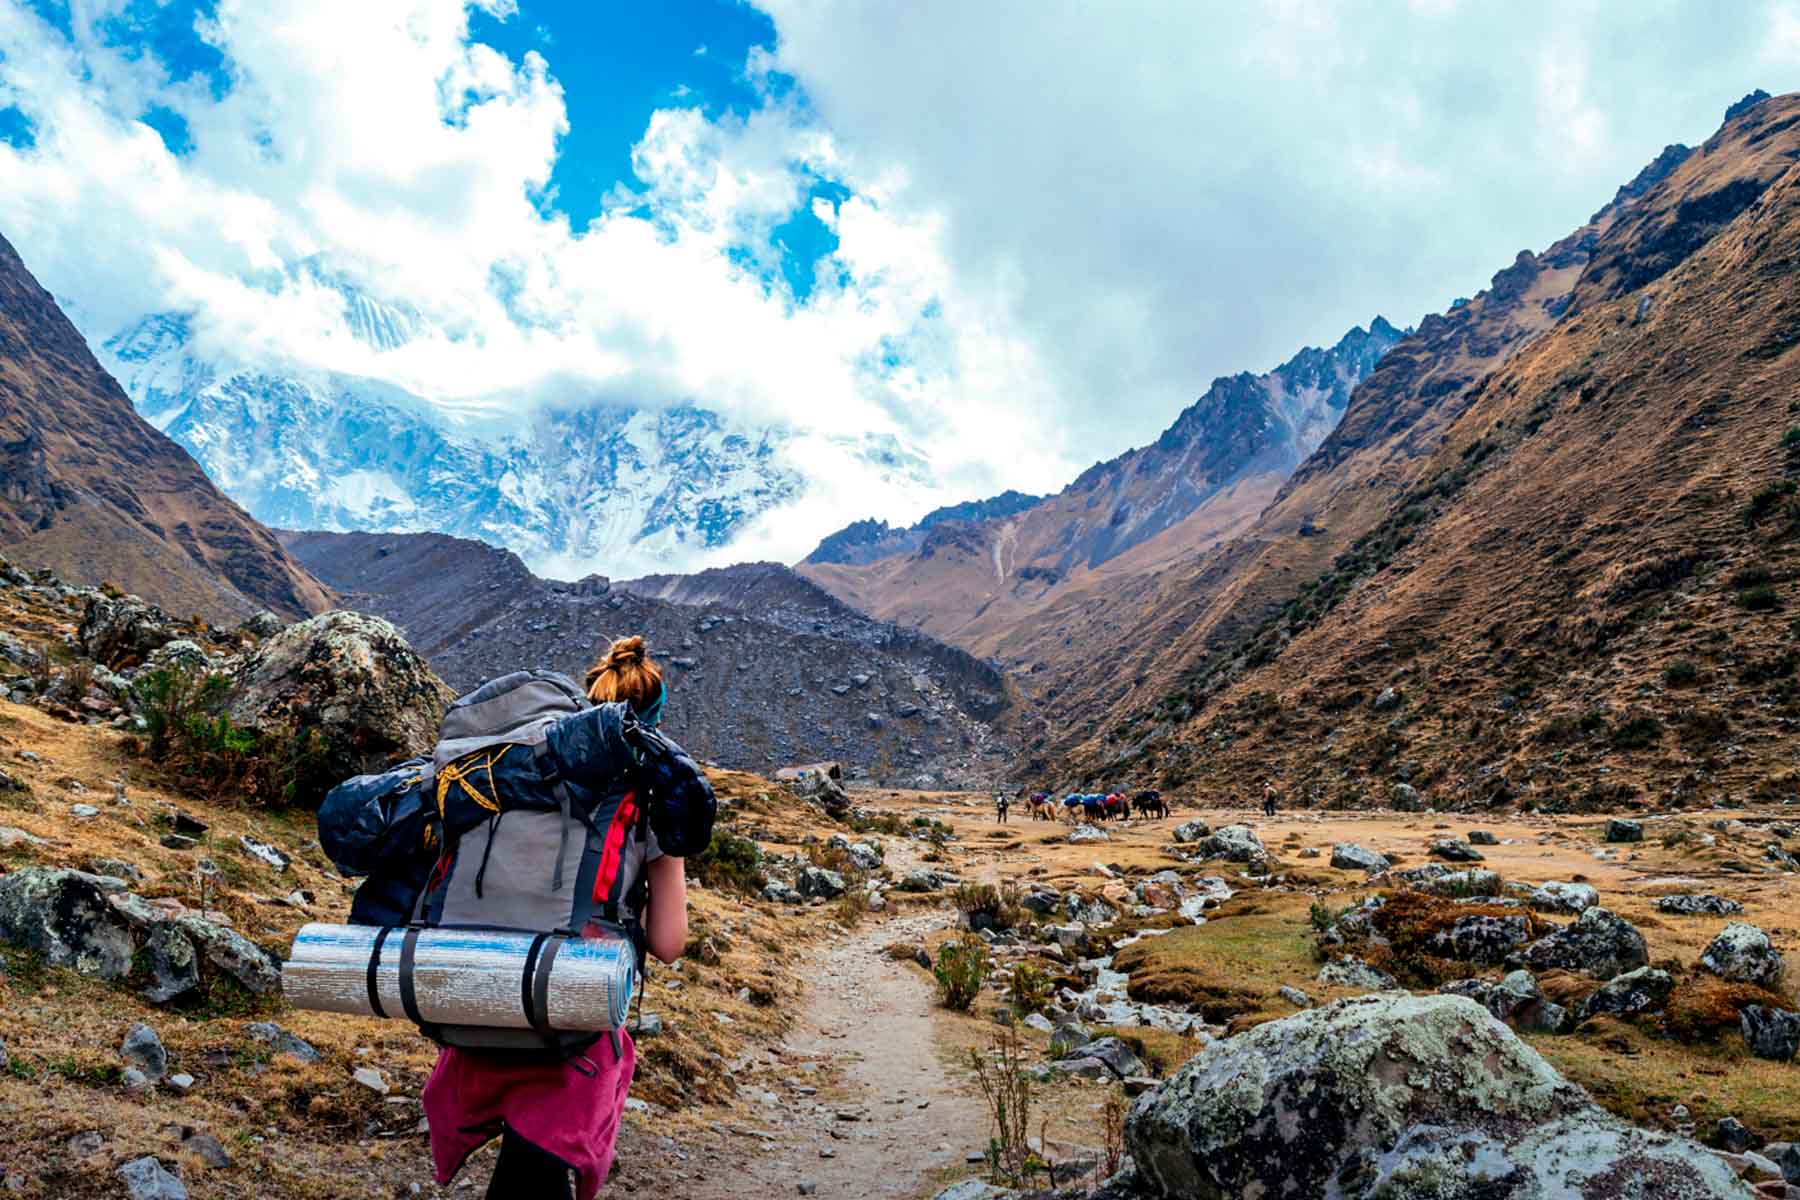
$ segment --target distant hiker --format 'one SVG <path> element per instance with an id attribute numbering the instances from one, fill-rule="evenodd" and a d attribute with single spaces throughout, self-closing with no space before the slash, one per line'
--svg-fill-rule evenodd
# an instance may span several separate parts
<path id="1" fill-rule="evenodd" d="M 1272 819 L 1276 815 L 1278 803 L 1278 794 L 1273 781 L 1266 781 L 1263 798 L 1263 810 L 1266 817 Z"/>
<path id="2" fill-rule="evenodd" d="M 998 792 L 995 797 L 995 804 L 998 823 L 1006 823 L 1010 804 L 1009 794 L 1005 792 Z"/>
<path id="3" fill-rule="evenodd" d="M 438 1184 L 447 1185 L 470 1154 L 498 1134 L 502 1142 L 486 1196 L 493 1200 L 569 1200 L 571 1171 L 578 1200 L 594 1200 L 611 1168 L 620 1121 L 635 1068 L 635 1049 L 628 1031 L 600 1037 L 577 1056 L 562 1059 L 509 1057 L 446 1045 L 422 1093 Z M 624 908 L 641 898 L 640 910 L 623 916 L 641 928 L 647 952 L 666 963 L 675 963 L 684 948 L 688 931 L 683 859 L 664 854 L 648 825 L 623 829 L 617 843 L 609 836 L 605 854 L 617 857 L 616 889 L 607 893 L 627 899 L 595 908 Z M 642 637 L 618 639 L 587 674 L 585 691 L 595 703 L 628 703 L 641 724 L 653 729 L 660 720 L 666 692 L 660 669 L 647 656 Z M 638 798 L 661 786 L 651 760 L 645 760 Z"/>

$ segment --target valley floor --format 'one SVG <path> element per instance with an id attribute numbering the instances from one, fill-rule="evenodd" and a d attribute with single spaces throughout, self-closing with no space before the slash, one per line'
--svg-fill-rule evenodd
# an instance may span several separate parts
<path id="1" fill-rule="evenodd" d="M 855 918 L 836 904 L 788 904 L 696 887 L 690 957 L 651 976 L 643 1005 L 665 1028 L 639 1042 L 641 1072 L 608 1194 L 918 1198 L 980 1168 L 966 1161 L 986 1145 L 990 1123 L 970 1071 L 970 1052 L 992 1044 L 1001 996 L 990 988 L 963 1014 L 941 1008 L 931 975 L 889 947 L 931 947 L 958 934 L 951 893 L 886 891 L 885 911 Z M 1132 997 L 1205 1014 L 1205 1030 L 1114 1029 L 1157 1075 L 1170 1073 L 1212 1036 L 1296 1011 L 1280 989 L 1299 987 L 1318 1003 L 1352 992 L 1318 983 L 1313 906 L 1337 910 L 1376 890 L 1359 874 L 1325 866 L 1334 843 L 1353 840 L 1409 866 L 1424 862 L 1430 840 L 1479 828 L 1495 836 L 1484 863 L 1512 882 L 1585 881 L 1648 937 L 1652 962 L 1688 969 L 1727 919 L 1659 914 L 1657 895 L 1708 890 L 1743 902 L 1745 915 L 1791 951 L 1800 922 L 1796 874 L 1771 868 L 1762 854 L 1785 812 L 1706 812 L 1647 819 L 1642 843 L 1602 845 L 1603 817 L 1283 812 L 1270 821 L 1250 812 L 1182 807 L 1166 820 L 1111 825 L 1107 841 L 1069 844 L 1067 827 L 1014 816 L 1002 826 L 982 797 L 867 790 L 854 798 L 881 829 L 848 836 L 880 843 L 893 880 L 922 864 L 978 882 L 1037 884 L 1130 907 L 1125 892 L 1157 872 L 1223 877 L 1235 894 L 1206 919 L 1141 942 L 1123 985 Z M 417 1100 L 434 1054 L 407 1024 L 290 1011 L 277 1000 L 218 994 L 178 1012 L 6 947 L 0 980 L 1 1104 L 0 1181 L 17 1196 L 120 1196 L 119 1166 L 150 1153 L 179 1171 L 192 1197 L 308 1198 L 481 1195 L 492 1156 L 484 1151 L 449 1188 L 433 1184 Z M 143 776 L 119 734 L 59 722 L 36 708 L 0 704 L 0 766 L 27 790 L 0 794 L 0 861 L 9 872 L 34 865 L 141 871 L 137 892 L 224 914 L 238 930 L 275 949 L 305 921 L 339 919 L 350 894 L 318 852 L 308 816 L 207 806 Z M 1720 1117 L 1737 1116 L 1761 1140 L 1800 1138 L 1800 1067 L 1750 1058 L 1734 1030 L 1675 1040 L 1650 1026 L 1596 1016 L 1569 1036 L 1528 1035 L 1532 1045 L 1610 1108 L 1644 1124 L 1708 1135 Z M 763 781 L 726 772 L 717 778 L 729 824 L 779 862 L 796 864 L 842 826 Z M 1030 1127 L 1056 1162 L 1092 1161 L 1104 1151 L 1103 1112 L 1114 1087 L 1058 1075 L 1034 1087 Z M 1188 863 L 1172 831 L 1194 818 L 1252 826 L 1268 848 L 1273 874 L 1251 880 L 1236 863 Z M 155 1027 L 190 1089 L 123 1090 L 119 1045 L 138 1021 Z M 245 1035 L 256 1020 L 275 1021 L 318 1049 L 320 1061 L 304 1064 Z M 210 827 L 197 851 L 164 847 L 176 808 L 202 816 Z M 294 860 L 279 874 L 244 852 L 240 834 L 275 844 Z M 1124 917 L 1104 932 L 1115 939 L 1172 922 Z M 208 1166 L 193 1133 L 215 1137 L 231 1165 Z M 916 822 L 940 822 L 953 836 L 935 843 L 909 835 Z M 1032 1062 L 1048 1057 L 1044 1033 L 1020 1029 Z M 354 1082 L 355 1071 L 379 1070 L 386 1095 Z M 200 856 L 218 868 L 203 883 Z"/>

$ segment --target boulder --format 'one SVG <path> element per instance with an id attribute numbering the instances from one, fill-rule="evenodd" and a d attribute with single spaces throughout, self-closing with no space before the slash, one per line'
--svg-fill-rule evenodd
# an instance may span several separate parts
<path id="1" fill-rule="evenodd" d="M 1105 830 L 1090 824 L 1080 824 L 1069 832 L 1066 840 L 1070 843 L 1102 842 L 1110 840 L 1109 836 Z"/>
<path id="2" fill-rule="evenodd" d="M 1433 941 L 1441 953 L 1458 961 L 1490 966 L 1505 962 L 1517 947 L 1530 940 L 1529 922 L 1525 916 L 1500 917 L 1477 915 L 1459 918 L 1449 929 L 1437 934 Z"/>
<path id="3" fill-rule="evenodd" d="M 176 939 L 188 941 L 193 955 L 202 958 L 234 978 L 245 989 L 259 996 L 274 993 L 280 988 L 280 965 L 269 953 L 234 930 L 192 911 L 174 912 L 128 892 L 109 897 L 112 909 L 136 930 L 146 935 L 146 945 L 151 951 L 150 970 L 152 981 L 145 993 L 147 998 L 166 991 L 179 980 L 191 978 L 197 983 L 197 968 L 179 948 Z M 171 999 L 183 992 L 169 992 L 163 999 Z"/>
<path id="4" fill-rule="evenodd" d="M 1501 878 L 1496 872 L 1485 868 L 1472 868 L 1460 871 L 1442 871 L 1434 876 L 1425 877 L 1414 883 L 1418 889 L 1436 895 L 1464 897 L 1485 897 L 1494 896 L 1501 892 L 1503 885 Z"/>
<path id="5" fill-rule="evenodd" d="M 1666 1004 L 1673 987 L 1673 978 L 1667 973 L 1652 967 L 1641 967 L 1615 977 L 1589 996 L 1582 1006 L 1581 1014 L 1583 1019 L 1603 1013 L 1618 1016 L 1628 1016 L 1646 1012 L 1660 1011 Z"/>
<path id="6" fill-rule="evenodd" d="M 851 805 L 850 797 L 842 782 L 827 769 L 806 769 L 792 785 L 795 792 L 799 797 L 819 804 L 829 813 L 838 814 L 848 811 Z"/>
<path id="7" fill-rule="evenodd" d="M 1059 911 L 1062 897 L 1057 890 L 1045 884 L 1029 884 L 1020 899 L 1020 906 L 1039 915 L 1051 915 Z M 929 887 L 920 890 L 933 890 Z M 914 873 L 909 872 L 908 879 Z"/>
<path id="8" fill-rule="evenodd" d="M 294 802 L 316 808 L 330 783 L 355 774 L 382 770 L 397 760 L 429 752 L 436 742 L 443 713 L 455 694 L 411 647 L 393 624 L 377 617 L 335 610 L 290 626 L 261 645 L 239 668 L 228 704 L 231 720 L 271 736 L 290 737 L 307 730 L 318 738 L 316 764 Z"/>
<path id="9" fill-rule="evenodd" d="M 168 1171 L 155 1156 L 145 1156 L 125 1163 L 115 1172 L 125 1184 L 129 1200 L 188 1200 L 189 1193 L 180 1179 Z"/>
<path id="10" fill-rule="evenodd" d="M 1540 885 L 1514 884 L 1511 889 L 1522 896 L 1526 904 L 1534 910 L 1540 912 L 1576 915 L 1598 904 L 1598 892 L 1589 884 L 1551 881 Z"/>
<path id="11" fill-rule="evenodd" d="M 1392 807 L 1398 812 L 1420 812 L 1424 810 L 1424 802 L 1418 790 L 1409 783 L 1396 783 L 1392 789 Z"/>
<path id="12" fill-rule="evenodd" d="M 1485 861 L 1485 856 L 1464 841 L 1452 838 L 1440 838 L 1431 843 L 1429 852 L 1435 857 L 1454 862 L 1476 862 Z"/>
<path id="13" fill-rule="evenodd" d="M 1125 1043 L 1116 1037 L 1106 1037 L 1074 1049 L 1073 1057 L 1098 1059 L 1106 1065 L 1115 1077 L 1122 1079 L 1145 1074 L 1147 1069 L 1143 1063 Z"/>
<path id="14" fill-rule="evenodd" d="M 1753 984 L 1772 989 L 1779 985 L 1785 966 L 1782 954 L 1772 944 L 1766 932 L 1754 925 L 1743 922 L 1731 922 L 1717 935 L 1702 954 L 1699 964 L 1702 968 L 1726 980 Z"/>
<path id="15" fill-rule="evenodd" d="M 77 642 L 83 654 L 101 664 L 114 669 L 142 664 L 153 651 L 176 638 L 178 634 L 175 622 L 159 608 L 134 595 L 111 597 L 96 594 L 90 597 L 77 633 Z"/>
<path id="16" fill-rule="evenodd" d="M 1328 986 L 1333 985 L 1377 991 L 1383 991 L 1395 988 L 1398 982 L 1391 976 L 1356 957 L 1346 957 L 1328 963 L 1318 972 L 1317 981 Z"/>
<path id="17" fill-rule="evenodd" d="M 1562 969 L 1579 972 L 1601 980 L 1607 980 L 1648 964 L 1648 949 L 1643 935 L 1627 921 L 1606 909 L 1597 906 L 1585 910 L 1576 920 L 1529 945 L 1524 952 L 1524 964 L 1535 971 Z"/>
<path id="18" fill-rule="evenodd" d="M 1744 910 L 1742 904 L 1737 901 L 1710 894 L 1699 893 L 1665 896 L 1658 899 L 1656 905 L 1659 912 L 1675 915 L 1716 916 L 1730 916 L 1741 915 Z"/>
<path id="19" fill-rule="evenodd" d="M 1498 837 L 1489 831 L 1483 830 L 1473 830 L 1468 833 L 1466 840 L 1471 846 L 1496 846 L 1500 844 Z"/>
<path id="20" fill-rule="evenodd" d="M 843 894 L 847 886 L 843 876 L 836 872 L 817 867 L 807 867 L 798 874 L 796 888 L 803 897 L 819 897 L 831 899 Z"/>
<path id="21" fill-rule="evenodd" d="M 253 1041 L 269 1046 L 273 1055 L 286 1055 L 299 1062 L 308 1064 L 320 1061 L 321 1056 L 314 1047 L 296 1035 L 271 1022 L 254 1022 L 245 1026 L 244 1033 Z"/>
<path id="22" fill-rule="evenodd" d="M 1743 1153 L 1753 1148 L 1755 1139 L 1751 1131 L 1736 1118 L 1731 1116 L 1726 1116 L 1717 1122 L 1715 1139 L 1721 1148 L 1732 1153 Z"/>
<path id="23" fill-rule="evenodd" d="M 238 632 L 247 634 L 260 640 L 270 638 L 280 633 L 286 626 L 286 622 L 276 614 L 266 609 L 246 619 L 236 627 Z"/>
<path id="24" fill-rule="evenodd" d="M 1642 842 L 1643 837 L 1643 826 L 1638 821 L 1614 817 L 1607 822 L 1604 834 L 1605 842 L 1612 843 Z"/>
<path id="25" fill-rule="evenodd" d="M 1051 1053 L 1059 1057 L 1066 1057 L 1072 1055 L 1074 1051 L 1095 1041 L 1090 1031 L 1079 1023 L 1072 1021 L 1065 1021 L 1056 1025 L 1050 1038 L 1049 1047 Z"/>
<path id="26" fill-rule="evenodd" d="M 1333 846 L 1330 861 L 1330 867 L 1346 870 L 1361 870 L 1371 872 L 1387 870 L 1392 864 L 1385 855 L 1355 843 L 1340 843 Z"/>
<path id="27" fill-rule="evenodd" d="M 1197 842 L 1211 835 L 1211 829 L 1207 822 L 1199 820 L 1193 820 L 1178 826 L 1173 832 L 1172 836 L 1175 841 L 1182 844 Z"/>
<path id="28" fill-rule="evenodd" d="M 1536 1200 L 1543 1197 L 1650 1196 L 1624 1182 L 1655 1180 L 1655 1196 L 1686 1200 L 1742 1200 L 1748 1193 L 1726 1164 L 1694 1142 L 1629 1126 L 1606 1113 L 1479 1005 L 1455 996 L 1388 995 L 1353 998 L 1281 1019 L 1212 1043 L 1161 1086 L 1137 1099 L 1126 1122 L 1127 1148 L 1150 1193 L 1193 1200 L 1286 1196 L 1379 1200 Z"/>
<path id="29" fill-rule="evenodd" d="M 167 1075 L 168 1053 L 158 1034 L 149 1026 L 140 1022 L 132 1025 L 127 1032 L 121 1045 L 120 1054 L 127 1064 L 140 1070 L 150 1082 L 159 1082 Z"/>
<path id="30" fill-rule="evenodd" d="M 1221 858 L 1235 862 L 1249 862 L 1266 857 L 1265 848 L 1257 834 L 1247 826 L 1239 824 L 1225 827 L 1199 841 L 1196 848 L 1203 858 Z"/>
<path id="31" fill-rule="evenodd" d="M 1740 1012 L 1740 1031 L 1750 1052 L 1757 1057 L 1782 1062 L 1792 1061 L 1800 1050 L 1800 1014 L 1759 1005 L 1747 1005 Z"/>
<path id="32" fill-rule="evenodd" d="M 131 972 L 135 947 L 131 930 L 108 901 L 105 878 L 67 869 L 25 868 L 0 877 L 0 940 L 40 953 L 48 964 L 72 968 L 80 974 L 111 980 L 121 979 Z"/>
<path id="33" fill-rule="evenodd" d="M 1111 1068 L 1102 1060 L 1096 1057 L 1080 1055 L 1056 1061 L 1050 1064 L 1052 1070 L 1058 1074 L 1069 1075 L 1096 1081 L 1109 1081 L 1114 1078 Z"/>
<path id="34" fill-rule="evenodd" d="M 190 939 L 180 932 L 171 921 L 163 921 L 153 924 L 140 953 L 143 967 L 149 979 L 139 994 L 152 1003 L 163 1004 L 187 993 L 199 985 L 199 958 Z"/>
<path id="35" fill-rule="evenodd" d="M 924 893 L 937 890 L 941 886 L 939 876 L 929 869 L 920 867 L 908 870 L 897 886 L 898 890 L 910 893 Z"/>

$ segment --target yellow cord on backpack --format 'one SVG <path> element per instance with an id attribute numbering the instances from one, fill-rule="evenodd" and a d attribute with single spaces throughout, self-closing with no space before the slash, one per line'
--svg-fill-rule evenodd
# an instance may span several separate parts
<path id="1" fill-rule="evenodd" d="M 458 785 L 479 806 L 495 813 L 501 812 L 497 786 L 494 782 L 492 772 L 494 765 L 500 761 L 512 747 L 511 743 L 500 747 L 497 753 L 493 749 L 474 753 L 441 769 L 437 777 L 437 802 L 441 819 L 447 819 L 446 811 L 448 794 L 452 784 Z M 471 781 L 471 777 L 486 772 L 490 795 L 484 795 Z"/>

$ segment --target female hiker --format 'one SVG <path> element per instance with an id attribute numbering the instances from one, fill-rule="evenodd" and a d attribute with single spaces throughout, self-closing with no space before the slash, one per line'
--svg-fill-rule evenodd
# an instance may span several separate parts
<path id="1" fill-rule="evenodd" d="M 635 1053 L 630 1034 L 621 1029 L 615 1038 L 602 1035 L 581 1055 L 564 1063 L 510 1061 L 446 1046 L 422 1095 L 439 1182 L 446 1183 L 470 1153 L 499 1132 L 502 1144 L 487 1192 L 488 1200 L 568 1200 L 572 1171 L 578 1200 L 593 1200 L 610 1171 L 621 1116 L 634 1071 Z M 684 860 L 663 854 L 648 828 L 623 838 L 621 867 L 626 883 L 647 878 L 649 899 L 640 915 L 649 953 L 669 964 L 679 958 L 687 938 Z M 641 724 L 654 728 L 659 721 L 666 693 L 660 669 L 647 655 L 643 637 L 615 640 L 586 676 L 587 695 L 597 703 L 628 702 Z"/>

